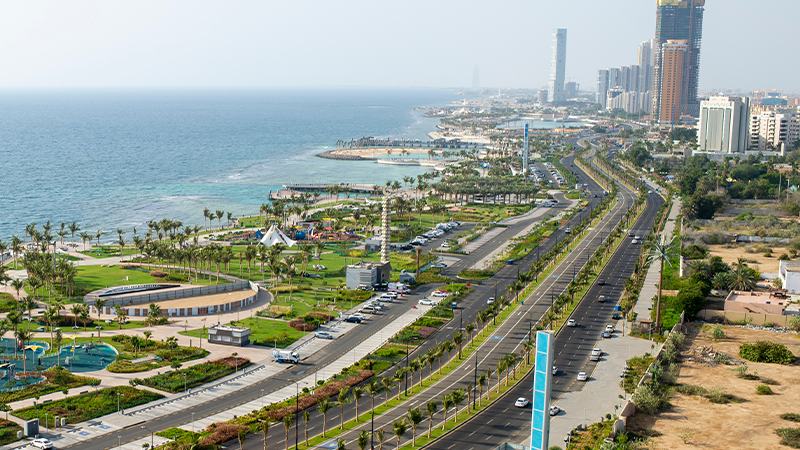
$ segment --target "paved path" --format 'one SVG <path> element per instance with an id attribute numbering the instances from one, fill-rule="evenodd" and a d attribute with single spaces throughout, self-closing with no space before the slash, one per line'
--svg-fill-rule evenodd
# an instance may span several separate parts
<path id="1" fill-rule="evenodd" d="M 636 322 L 651 321 L 651 310 L 653 306 L 654 299 L 657 295 L 659 276 L 662 261 L 656 260 L 650 265 L 640 292 L 639 298 L 634 306 L 633 311 L 636 315 Z M 659 236 L 668 242 L 674 234 L 676 223 L 676 219 L 680 215 L 682 206 L 679 198 L 673 198 L 673 202 L 663 231 Z"/>

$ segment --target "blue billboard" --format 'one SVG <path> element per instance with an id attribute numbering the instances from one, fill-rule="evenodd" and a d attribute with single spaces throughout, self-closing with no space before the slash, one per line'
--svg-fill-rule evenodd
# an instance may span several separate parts
<path id="1" fill-rule="evenodd" d="M 554 335 L 545 331 L 538 331 L 536 335 L 535 356 L 535 366 L 533 376 L 533 387 L 531 433 L 531 450 L 548 450 L 549 430 L 550 415 L 549 414 L 552 374 L 551 368 L 553 359 L 552 351 L 553 345 L 552 340 Z"/>

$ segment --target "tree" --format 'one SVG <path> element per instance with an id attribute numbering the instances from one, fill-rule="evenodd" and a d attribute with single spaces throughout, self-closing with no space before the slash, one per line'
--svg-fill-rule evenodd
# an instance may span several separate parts
<path id="1" fill-rule="evenodd" d="M 379 450 L 383 450 L 383 444 L 385 441 L 385 434 L 383 430 L 384 429 L 380 429 L 375 432 L 375 436 L 378 442 L 379 448 Z"/>
<path id="2" fill-rule="evenodd" d="M 433 400 L 427 402 L 426 407 L 428 417 L 429 421 L 428 434 L 428 438 L 431 438 L 432 428 L 433 422 L 435 415 L 438 411 L 439 403 Z"/>
<path id="3" fill-rule="evenodd" d="M 269 417 L 259 421 L 260 428 L 263 436 L 264 450 L 268 450 L 268 438 L 270 427 Z"/>
<path id="4" fill-rule="evenodd" d="M 355 407 L 355 411 L 356 421 L 358 421 L 359 412 L 358 409 L 358 403 L 360 398 L 363 394 L 364 392 L 362 388 L 357 387 L 353 387 L 351 391 L 352 399 L 353 402 Z"/>
<path id="5" fill-rule="evenodd" d="M 358 440 L 358 445 L 360 449 L 360 450 L 364 450 L 368 447 L 370 435 L 368 431 L 364 430 L 363 430 L 359 433 Z"/>
<path id="6" fill-rule="evenodd" d="M 15 336 L 18 342 L 22 344 L 23 352 L 23 373 L 27 372 L 26 365 L 26 352 L 24 351 L 27 341 L 29 341 L 32 335 L 30 331 L 19 329 L 15 331 Z M 15 347 L 16 349 L 16 344 Z"/>
<path id="7" fill-rule="evenodd" d="M 336 449 L 339 450 L 346 450 L 346 443 L 343 439 L 339 438 L 337 438 L 336 445 Z"/>
<path id="8" fill-rule="evenodd" d="M 450 394 L 445 394 L 442 398 L 442 411 L 443 417 L 442 426 L 442 430 L 444 430 L 447 419 L 447 413 L 449 408 L 453 406 L 453 400 Z"/>
<path id="9" fill-rule="evenodd" d="M 323 426 L 322 435 L 324 439 L 327 428 L 327 414 L 331 407 L 332 406 L 329 400 L 326 398 L 318 401 L 318 408 L 320 412 L 323 416 Z"/>
<path id="10" fill-rule="evenodd" d="M 282 420 L 284 425 L 285 435 L 285 446 L 286 450 L 290 449 L 289 448 L 289 431 L 291 427 L 294 423 L 294 414 L 285 414 Z"/>
<path id="11" fill-rule="evenodd" d="M 304 410 L 303 412 L 304 428 L 304 440 L 307 447 L 309 438 L 308 433 L 308 426 L 310 419 L 310 413 L 308 410 Z"/>
<path id="12" fill-rule="evenodd" d="M 114 306 L 116 318 L 120 330 L 122 329 L 122 325 L 126 322 L 128 317 L 127 312 L 126 310 L 119 305 Z"/>
<path id="13" fill-rule="evenodd" d="M 731 289 L 745 291 L 752 291 L 755 287 L 759 277 L 759 273 L 749 267 L 742 258 L 738 258 L 732 270 L 732 282 Z"/>
<path id="14" fill-rule="evenodd" d="M 487 375 L 485 374 L 481 374 L 478 378 L 479 393 L 478 402 L 479 406 L 481 405 L 482 401 L 483 389 L 487 382 Z"/>
<path id="15" fill-rule="evenodd" d="M 672 246 L 672 240 L 666 241 L 662 238 L 653 245 L 651 254 L 649 258 L 651 263 L 656 262 L 659 264 L 659 277 L 657 294 L 656 305 L 655 329 L 660 330 L 660 310 L 662 295 L 664 265 L 669 263 L 669 251 Z"/>
<path id="16" fill-rule="evenodd" d="M 404 419 L 400 419 L 393 422 L 393 432 L 396 436 L 397 448 L 401 447 L 400 446 L 400 440 L 407 430 L 407 424 Z"/>
<path id="17" fill-rule="evenodd" d="M 350 397 L 349 396 L 349 388 L 345 387 L 339 390 L 337 400 L 337 404 L 340 409 L 340 429 L 343 429 L 344 419 L 344 408 L 349 402 Z"/>
<path id="18" fill-rule="evenodd" d="M 454 418 L 454 422 L 457 421 L 458 413 L 458 406 L 464 401 L 466 397 L 465 392 L 461 389 L 456 389 L 451 393 L 451 397 L 453 404 L 456 408 Z"/>
<path id="19" fill-rule="evenodd" d="M 407 413 L 407 417 L 410 423 L 412 430 L 412 445 L 415 446 L 416 444 L 416 433 L 418 424 L 424 419 L 422 412 L 417 408 L 410 408 Z"/>
<path id="20" fill-rule="evenodd" d="M 12 410 L 7 403 L 0 403 L 0 412 L 4 412 L 5 414 L 5 419 L 7 422 L 8 418 L 8 412 L 10 412 Z"/>

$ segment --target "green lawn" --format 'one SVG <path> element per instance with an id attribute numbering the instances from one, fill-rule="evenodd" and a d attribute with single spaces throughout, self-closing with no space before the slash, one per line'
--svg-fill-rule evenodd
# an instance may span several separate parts
<path id="1" fill-rule="evenodd" d="M 13 422 L 4 419 L 0 419 L 0 445 L 4 445 L 12 443 L 18 440 L 17 436 L 17 432 L 22 430 L 20 426 Z"/>
<path id="2" fill-rule="evenodd" d="M 43 424 L 46 415 L 51 418 L 55 416 L 64 417 L 70 425 L 116 412 L 118 405 L 122 409 L 126 409 L 153 401 L 162 398 L 162 395 L 149 391 L 140 390 L 126 386 L 117 386 L 66 398 L 48 403 L 22 409 L 12 412 L 17 417 L 28 420 L 38 417 Z"/>
<path id="3" fill-rule="evenodd" d="M 0 292 L 0 313 L 5 313 L 9 312 L 13 310 L 17 307 L 17 302 L 15 298 L 11 294 L 3 292 Z"/>
<path id="4" fill-rule="evenodd" d="M 88 250 L 78 252 L 85 255 L 96 258 L 103 258 L 116 257 L 120 256 L 120 251 L 119 246 L 112 246 L 102 245 L 104 246 L 94 247 Z M 122 256 L 127 256 L 139 253 L 138 249 L 134 247 L 127 247 L 123 247 Z"/>
<path id="5" fill-rule="evenodd" d="M 183 369 L 169 371 L 141 380 L 137 380 L 140 384 L 173 393 L 181 392 L 213 381 L 234 373 L 238 369 L 240 370 L 250 364 L 249 360 L 242 358 L 228 358 L 223 360 L 208 362 L 199 364 Z"/>
<path id="6" fill-rule="evenodd" d="M 232 322 L 231 325 L 236 326 L 247 327 L 251 329 L 250 341 L 252 344 L 273 347 L 285 348 L 293 343 L 298 339 L 304 336 L 307 332 L 299 331 L 290 327 L 286 321 L 258 317 L 254 317 Z M 193 337 L 207 339 L 208 335 L 207 329 L 200 328 L 178 333 L 180 334 Z"/>

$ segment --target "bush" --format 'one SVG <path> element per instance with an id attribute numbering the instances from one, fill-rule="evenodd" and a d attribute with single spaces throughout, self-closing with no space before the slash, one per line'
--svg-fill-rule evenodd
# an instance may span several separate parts
<path id="1" fill-rule="evenodd" d="M 775 430 L 776 434 L 781 437 L 781 444 L 792 448 L 800 448 L 800 428 L 782 428 Z"/>
<path id="2" fill-rule="evenodd" d="M 715 326 L 713 329 L 711 334 L 714 341 L 725 339 L 726 336 L 721 326 Z"/>
<path id="3" fill-rule="evenodd" d="M 768 385 L 764 384 L 759 384 L 756 388 L 756 393 L 759 395 L 773 395 L 774 393 L 770 387 Z"/>
<path id="4" fill-rule="evenodd" d="M 781 344 L 764 341 L 758 341 L 754 343 L 745 343 L 740 346 L 739 356 L 749 361 L 755 362 L 779 364 L 790 364 L 795 361 L 795 357 L 785 345 Z"/>
<path id="5" fill-rule="evenodd" d="M 800 422 L 800 414 L 794 413 L 785 413 L 780 416 L 782 420 L 785 420 L 795 422 Z"/>
<path id="6" fill-rule="evenodd" d="M 796 316 L 792 317 L 788 320 L 787 327 L 791 330 L 796 332 L 800 332 L 800 317 Z"/>
<path id="7" fill-rule="evenodd" d="M 665 394 L 658 391 L 648 384 L 643 384 L 637 388 L 632 397 L 632 400 L 638 409 L 642 411 L 646 414 L 653 415 L 664 409 L 668 405 Z"/>

